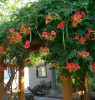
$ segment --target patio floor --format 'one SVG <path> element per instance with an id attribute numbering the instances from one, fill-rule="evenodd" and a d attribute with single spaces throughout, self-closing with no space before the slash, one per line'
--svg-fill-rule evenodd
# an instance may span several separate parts
<path id="1" fill-rule="evenodd" d="M 35 100 L 62 100 L 60 99 L 53 98 L 45 97 L 41 97 L 35 96 Z"/>

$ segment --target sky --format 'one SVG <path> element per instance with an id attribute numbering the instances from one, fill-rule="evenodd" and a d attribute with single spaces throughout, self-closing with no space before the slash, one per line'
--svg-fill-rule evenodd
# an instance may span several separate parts
<path id="1" fill-rule="evenodd" d="M 22 3 L 33 2 L 37 1 L 39 0 L 21 0 Z M 18 0 L 8 0 L 13 3 Z"/>
<path id="2" fill-rule="evenodd" d="M 27 4 L 27 3 L 32 2 L 39 1 L 37 0 L 8 0 L 6 4 L 5 2 L 5 4 L 0 2 L 0 21 L 3 21 L 1 20 L 5 18 L 9 19 L 10 13 L 11 15 L 13 11 L 16 11 L 16 9 L 19 9 Z"/>
<path id="3" fill-rule="evenodd" d="M 23 5 L 28 3 L 29 2 L 34 2 L 39 0 L 19 0 L 20 2 L 18 4 L 19 7 L 22 7 Z M 12 4 L 16 3 L 14 2 L 18 0 L 8 0 L 12 3 L 10 4 Z"/>

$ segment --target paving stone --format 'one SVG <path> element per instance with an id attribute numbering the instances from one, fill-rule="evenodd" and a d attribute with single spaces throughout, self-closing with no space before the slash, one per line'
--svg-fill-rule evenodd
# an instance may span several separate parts
<path id="1" fill-rule="evenodd" d="M 53 98 L 45 97 L 41 97 L 35 96 L 35 98 L 34 96 L 35 100 L 62 100 L 60 99 Z"/>

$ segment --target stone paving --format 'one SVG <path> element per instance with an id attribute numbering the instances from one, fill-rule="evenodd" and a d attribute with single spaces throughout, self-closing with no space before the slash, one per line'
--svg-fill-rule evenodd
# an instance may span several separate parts
<path id="1" fill-rule="evenodd" d="M 36 95 L 35 100 L 62 100 L 60 99 L 53 98 L 45 97 L 37 97 Z"/>

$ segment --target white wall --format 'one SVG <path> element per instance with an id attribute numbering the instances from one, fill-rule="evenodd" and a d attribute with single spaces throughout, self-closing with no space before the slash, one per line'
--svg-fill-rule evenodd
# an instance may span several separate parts
<path id="1" fill-rule="evenodd" d="M 44 80 L 45 81 L 51 81 L 51 70 L 49 70 L 50 66 L 51 65 L 47 65 L 46 67 L 47 71 L 46 69 L 47 73 L 47 77 L 45 78 L 37 78 L 36 73 L 36 67 L 35 66 L 32 68 L 25 67 L 24 70 L 24 87 L 26 91 L 27 89 L 27 87 L 31 87 L 32 88 L 36 85 L 40 83 L 40 82 Z M 18 74 L 17 72 L 16 78 L 13 82 L 13 88 L 15 89 L 18 85 Z M 6 71 L 5 70 L 4 79 L 5 77 L 4 82 L 7 83 L 9 79 L 8 72 Z"/>
<path id="2" fill-rule="evenodd" d="M 46 66 L 47 70 L 47 77 L 45 78 L 37 78 L 36 73 L 36 67 L 29 69 L 29 87 L 33 88 L 34 86 L 38 84 L 42 81 L 44 81 L 42 80 L 49 82 L 47 81 L 51 81 L 51 71 L 49 70 L 50 66 L 51 65 L 48 65 Z"/>
<path id="3" fill-rule="evenodd" d="M 30 68 L 26 67 L 24 69 L 24 87 L 26 90 L 28 86 L 29 88 L 29 69 Z"/>
<path id="4" fill-rule="evenodd" d="M 49 63 L 46 67 L 47 71 L 46 69 L 47 73 L 47 77 L 45 78 L 37 78 L 36 73 L 36 66 L 31 67 L 33 68 L 27 68 L 27 66 L 24 70 L 24 80 L 25 84 L 25 88 L 26 90 L 28 86 L 29 87 L 32 88 L 38 84 L 42 81 L 46 81 L 47 82 L 52 81 L 52 75 L 51 77 L 52 73 L 50 69 L 51 65 Z M 57 86 L 58 88 L 62 88 L 60 83 L 57 82 Z M 41 66 L 42 65 L 43 67 L 43 64 L 39 65 Z M 56 74 L 57 74 L 57 73 L 56 72 Z M 57 77 L 57 76 L 56 75 L 56 77 Z"/>

